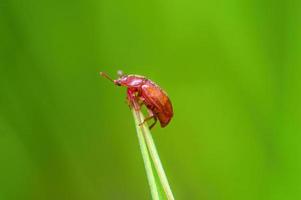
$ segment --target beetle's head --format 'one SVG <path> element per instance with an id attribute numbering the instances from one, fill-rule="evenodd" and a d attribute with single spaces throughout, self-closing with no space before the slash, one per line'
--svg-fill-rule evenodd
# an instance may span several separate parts
<path id="1" fill-rule="evenodd" d="M 127 75 L 124 74 L 122 70 L 118 70 L 117 72 L 118 78 L 117 80 L 114 80 L 114 84 L 118 86 L 124 86 L 127 81 Z"/>
<path id="2" fill-rule="evenodd" d="M 100 72 L 100 75 L 106 78 L 111 81 L 116 85 L 119 86 L 123 86 L 124 84 L 127 80 L 127 75 L 124 75 L 122 71 L 120 70 L 119 69 L 117 73 L 119 78 L 115 80 L 114 80 L 108 75 L 104 72 Z"/>
<path id="3" fill-rule="evenodd" d="M 105 73 L 104 72 L 100 72 L 100 75 L 108 79 L 116 85 L 119 86 L 124 86 L 129 88 L 130 87 L 140 87 L 143 82 L 144 80 L 145 82 L 145 77 L 137 75 L 125 75 L 120 71 L 118 71 L 118 79 L 114 80 Z"/>

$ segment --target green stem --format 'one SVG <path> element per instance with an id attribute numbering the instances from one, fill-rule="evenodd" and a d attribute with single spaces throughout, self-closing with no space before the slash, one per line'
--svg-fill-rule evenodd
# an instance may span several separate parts
<path id="1" fill-rule="evenodd" d="M 153 162 L 155 167 L 161 183 L 166 194 L 168 200 L 174 200 L 173 194 L 170 187 L 169 183 L 162 164 L 158 153 L 153 139 L 148 127 L 147 126 L 143 126 L 144 131 L 145 135 L 144 133 L 145 140 Z"/>
<path id="2" fill-rule="evenodd" d="M 159 194 L 153 171 L 152 164 L 151 166 L 151 161 L 146 144 L 145 142 L 143 133 L 141 127 L 139 126 L 141 119 L 140 121 L 139 115 L 135 109 L 133 107 L 132 111 L 135 121 L 137 134 L 139 142 L 142 155 L 144 163 L 147 176 L 152 197 L 155 200 L 159 199 Z"/>
<path id="3" fill-rule="evenodd" d="M 148 155 L 150 155 L 152 163 L 155 169 L 160 181 L 162 187 L 168 200 L 174 200 L 174 198 L 170 187 L 165 173 L 161 162 L 153 139 L 149 129 L 147 123 L 141 124 L 142 121 L 143 123 L 144 117 L 140 110 L 136 110 L 132 107 L 132 111 L 135 119 L 137 132 L 138 134 L 139 141 L 143 141 L 144 143 L 142 147 L 140 143 L 140 145 L 144 160 L 145 164 L 147 164 L 146 168 L 148 177 L 149 183 L 151 187 L 151 192 L 153 193 L 155 189 L 153 187 L 150 182 L 156 181 L 154 177 L 149 177 L 154 174 L 152 168 L 150 171 L 149 168 L 149 163 L 145 161 L 144 155 L 147 151 Z M 143 138 L 140 139 L 140 138 L 142 134 Z M 156 188 L 157 192 L 159 188 Z M 146 150 L 143 148 L 147 148 Z M 154 199 L 154 195 L 152 195 L 153 197 Z"/>

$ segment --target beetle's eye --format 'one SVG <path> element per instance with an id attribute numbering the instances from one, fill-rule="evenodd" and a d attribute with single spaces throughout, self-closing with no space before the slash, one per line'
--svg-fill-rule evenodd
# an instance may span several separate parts
<path id="1" fill-rule="evenodd" d="M 115 85 L 120 86 L 121 86 L 120 82 L 118 80 L 114 80 Z"/>

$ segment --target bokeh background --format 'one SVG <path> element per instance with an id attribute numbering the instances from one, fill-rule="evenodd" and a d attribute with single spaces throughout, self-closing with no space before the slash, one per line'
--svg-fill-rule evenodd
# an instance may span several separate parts
<path id="1" fill-rule="evenodd" d="M 118 68 L 127 73 L 144 75 L 155 81 L 167 91 L 173 103 L 175 115 L 170 125 L 163 129 L 158 126 L 153 130 L 154 138 L 176 199 L 217 200 L 292 200 L 301 199 L 301 93 L 301 55 L 301 3 L 297 0 L 280 1 L 264 0 L 219 0 L 207 1 L 189 0 L 185 1 L 175 0 L 128 1 L 118 0 L 44 0 L 1 0 L 0 5 L 0 200 L 42 200 L 151 199 L 131 112 L 125 102 L 125 88 L 116 87 L 98 75 L 98 71 L 105 71 L 115 77 Z"/>

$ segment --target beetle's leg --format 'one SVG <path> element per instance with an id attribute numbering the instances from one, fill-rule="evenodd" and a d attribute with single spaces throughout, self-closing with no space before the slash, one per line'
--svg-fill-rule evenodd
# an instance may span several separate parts
<path id="1" fill-rule="evenodd" d="M 153 124 L 149 126 L 150 129 L 153 128 L 153 127 L 156 123 L 157 122 L 157 118 L 156 115 L 154 115 L 153 111 L 151 109 L 147 109 L 147 110 L 149 114 L 150 115 L 146 117 L 143 122 L 139 124 L 140 126 L 146 122 L 152 119 L 153 117 L 154 121 Z"/>
<path id="2" fill-rule="evenodd" d="M 145 118 L 143 122 L 139 124 L 140 126 L 146 122 L 152 119 L 153 117 L 154 119 L 154 115 L 152 111 L 153 110 L 147 109 L 147 111 L 149 115 Z"/>
<path id="3" fill-rule="evenodd" d="M 144 97 L 140 96 L 138 96 L 138 103 L 140 106 L 141 107 L 144 103 L 145 100 Z"/>
<path id="4" fill-rule="evenodd" d="M 127 103 L 130 109 L 133 104 L 132 102 L 134 98 L 135 99 L 136 99 L 136 102 L 139 106 L 140 109 L 144 103 L 144 98 L 141 97 L 141 98 L 136 97 L 136 96 L 133 98 L 129 98 L 128 95 L 126 99 L 125 98 L 125 103 Z"/>
<path id="5" fill-rule="evenodd" d="M 154 115 L 149 115 L 151 116 L 146 117 L 143 122 L 138 125 L 140 126 L 146 122 L 152 119 L 153 117 L 154 119 Z"/>
<path id="6" fill-rule="evenodd" d="M 157 117 L 155 116 L 153 116 L 154 120 L 153 124 L 149 126 L 150 131 L 153 127 L 154 127 L 157 122 Z"/>
<path id="7" fill-rule="evenodd" d="M 145 100 L 143 96 L 142 97 L 142 92 L 140 88 L 138 88 L 135 94 L 137 101 L 140 107 L 143 105 Z"/>
<path id="8" fill-rule="evenodd" d="M 136 92 L 128 88 L 127 91 L 127 99 L 129 103 L 129 105 L 134 107 L 136 111 L 137 110 L 140 110 L 140 107 L 136 100 L 137 98 L 135 93 Z"/>

